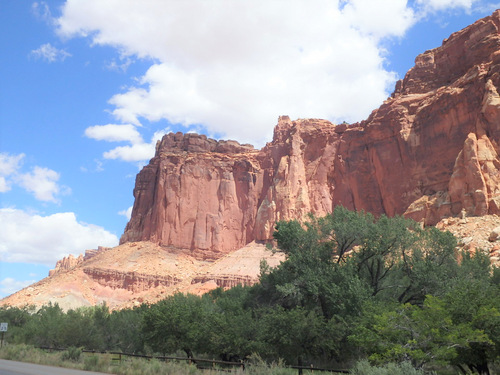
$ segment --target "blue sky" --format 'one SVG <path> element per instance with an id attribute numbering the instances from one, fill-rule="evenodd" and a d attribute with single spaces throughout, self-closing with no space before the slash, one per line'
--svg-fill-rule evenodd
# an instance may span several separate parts
<path id="1" fill-rule="evenodd" d="M 315 1 L 159 0 L 60 0 L 38 1 L 1 0 L 0 5 L 0 74 L 0 298 L 44 277 L 59 258 L 69 254 L 77 255 L 97 246 L 115 246 L 122 233 L 132 204 L 135 176 L 153 155 L 155 141 L 169 131 L 195 131 L 216 138 L 234 139 L 260 147 L 271 140 L 272 130 L 279 116 L 326 118 L 334 122 L 363 120 L 392 92 L 396 79 L 403 78 L 418 54 L 440 45 L 444 38 L 494 11 L 500 4 L 478 0 L 319 0 Z"/>

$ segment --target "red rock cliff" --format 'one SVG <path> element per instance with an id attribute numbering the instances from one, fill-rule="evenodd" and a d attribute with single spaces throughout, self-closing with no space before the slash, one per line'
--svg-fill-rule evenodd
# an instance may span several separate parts
<path id="1" fill-rule="evenodd" d="M 500 213 L 500 146 L 500 35 L 500 11 L 452 35 L 438 48 L 425 52 L 416 58 L 415 65 L 397 85 L 391 97 L 362 123 L 336 125 L 324 120 L 313 119 L 292 121 L 286 116 L 281 117 L 275 129 L 273 140 L 260 150 L 232 141 L 217 141 L 193 134 L 168 134 L 158 143 L 156 155 L 137 177 L 134 193 L 135 201 L 131 219 L 120 242 L 149 240 L 162 245 L 185 249 L 204 258 L 214 258 L 243 246 L 253 240 L 271 239 L 275 221 L 304 217 L 309 212 L 321 215 L 331 211 L 335 205 L 341 204 L 349 208 L 387 215 L 404 214 L 431 226 L 444 217 L 464 214 L 475 216 Z"/>

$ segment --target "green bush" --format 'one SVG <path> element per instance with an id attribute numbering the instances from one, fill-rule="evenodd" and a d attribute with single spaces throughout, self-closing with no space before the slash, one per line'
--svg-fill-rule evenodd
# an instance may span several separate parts
<path id="1" fill-rule="evenodd" d="M 80 359 L 82 352 L 83 351 L 79 348 L 75 347 L 69 347 L 67 350 L 62 353 L 61 358 L 64 361 L 69 361 L 78 362 Z"/>

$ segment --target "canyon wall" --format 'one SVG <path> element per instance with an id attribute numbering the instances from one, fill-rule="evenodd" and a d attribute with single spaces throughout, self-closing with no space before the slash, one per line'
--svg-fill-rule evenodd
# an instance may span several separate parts
<path id="1" fill-rule="evenodd" d="M 260 150 L 232 141 L 217 141 L 195 134 L 167 134 L 157 145 L 156 155 L 137 177 L 134 193 L 135 201 L 131 219 L 121 239 L 121 243 L 147 240 L 161 245 L 183 249 L 205 259 L 215 259 L 252 241 L 266 241 L 272 238 L 275 223 L 280 220 L 301 219 L 310 212 L 320 216 L 331 212 L 335 205 L 387 215 L 405 215 L 432 226 L 445 217 L 460 215 L 478 216 L 499 213 L 500 209 L 500 148 L 500 38 L 499 34 L 500 12 L 495 13 L 452 35 L 438 48 L 425 52 L 416 58 L 415 65 L 397 85 L 393 94 L 363 122 L 336 125 L 324 120 L 310 119 L 291 120 L 286 116 L 280 117 L 272 141 Z"/>

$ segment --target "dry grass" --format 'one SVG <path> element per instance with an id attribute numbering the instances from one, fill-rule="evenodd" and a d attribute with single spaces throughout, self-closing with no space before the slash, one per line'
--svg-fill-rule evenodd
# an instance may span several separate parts
<path id="1" fill-rule="evenodd" d="M 195 365 L 180 361 L 174 361 L 164 362 L 154 359 L 149 360 L 140 358 L 127 358 L 117 361 L 113 359 L 115 356 L 108 354 L 78 353 L 78 349 L 72 348 L 62 352 L 49 352 L 26 345 L 7 345 L 0 349 L 0 358 L 17 361 L 98 372 L 121 375 L 154 375 L 158 374 L 175 375 L 218 375 L 231 373 L 237 375 L 295 375 L 297 370 L 286 369 L 279 364 L 267 364 L 258 357 L 254 358 L 244 371 L 237 367 L 231 371 L 214 369 L 204 370 L 197 369 Z"/>

